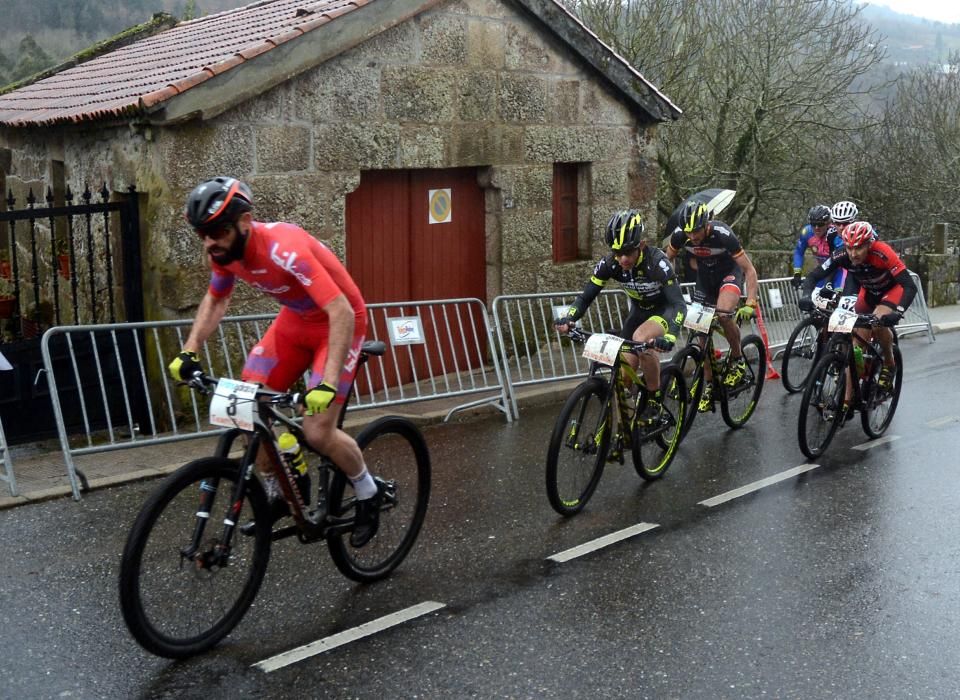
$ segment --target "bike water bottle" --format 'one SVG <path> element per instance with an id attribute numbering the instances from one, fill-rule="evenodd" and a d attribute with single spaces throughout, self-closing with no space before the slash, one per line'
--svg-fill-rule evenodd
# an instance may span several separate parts
<path id="1" fill-rule="evenodd" d="M 862 348 L 855 344 L 853 351 L 856 371 L 856 375 L 861 378 L 864 374 L 864 360 Z"/>
<path id="2" fill-rule="evenodd" d="M 302 450 L 295 436 L 289 432 L 285 432 L 278 437 L 278 446 L 284 459 L 294 473 L 297 486 L 305 503 L 309 505 L 310 501 L 310 477 Z"/>

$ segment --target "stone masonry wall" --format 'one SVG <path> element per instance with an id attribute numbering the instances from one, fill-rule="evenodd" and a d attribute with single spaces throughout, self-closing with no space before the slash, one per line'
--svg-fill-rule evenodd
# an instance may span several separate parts
<path id="1" fill-rule="evenodd" d="M 189 317 L 208 281 L 200 246 L 182 220 L 183 199 L 196 183 L 222 173 L 246 179 L 254 190 L 258 219 L 293 221 L 319 237 L 344 257 L 344 198 L 359 185 L 361 170 L 477 167 L 486 194 L 488 299 L 500 293 L 519 293 L 581 287 L 593 260 L 557 265 L 552 264 L 552 163 L 581 162 L 581 248 L 588 259 L 600 255 L 600 233 L 612 211 L 627 206 L 641 207 L 653 221 L 657 175 L 652 125 L 641 123 L 591 69 L 572 58 L 563 46 L 509 3 L 496 0 L 452 0 L 407 21 L 213 119 L 166 126 L 76 127 L 0 132 L 0 146 L 16 141 L 12 173 L 25 182 L 44 182 L 51 159 L 64 160 L 68 183 L 90 182 L 121 193 L 133 182 L 142 193 L 144 272 L 147 318 Z M 272 310 L 275 305 L 240 287 L 231 307 L 232 313 Z"/>

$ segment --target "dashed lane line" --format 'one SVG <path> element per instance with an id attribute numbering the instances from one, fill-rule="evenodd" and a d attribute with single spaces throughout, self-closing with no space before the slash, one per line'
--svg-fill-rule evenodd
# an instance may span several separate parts
<path id="1" fill-rule="evenodd" d="M 952 415 L 946 416 L 933 420 L 927 421 L 927 426 L 931 428 L 939 428 L 952 423 L 960 422 L 960 417 Z"/>
<path id="2" fill-rule="evenodd" d="M 563 563 L 618 542 L 659 527 L 659 524 L 642 522 L 632 526 L 615 532 L 547 557 L 547 559 L 558 563 Z"/>
<path id="3" fill-rule="evenodd" d="M 254 664 L 252 666 L 268 673 L 374 634 L 445 607 L 445 604 L 433 601 L 427 601 L 360 625 L 356 627 L 274 656 Z"/>
<path id="4" fill-rule="evenodd" d="M 863 451 L 900 439 L 900 436 L 896 435 L 886 436 L 868 441 L 862 444 L 854 446 L 851 449 Z"/>
<path id="5" fill-rule="evenodd" d="M 789 479 L 798 475 L 819 467 L 819 464 L 811 464 L 807 463 L 754 482 L 699 502 L 699 504 L 708 507 L 713 507 L 747 494 L 751 493 L 784 480 Z"/>

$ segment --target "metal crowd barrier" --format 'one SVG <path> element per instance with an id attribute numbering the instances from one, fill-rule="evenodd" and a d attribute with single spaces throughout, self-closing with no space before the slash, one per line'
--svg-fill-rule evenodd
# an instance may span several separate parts
<path id="1" fill-rule="evenodd" d="M 581 357 L 581 349 L 554 329 L 554 318 L 564 315 L 579 291 L 537 294 L 505 295 L 496 297 L 492 303 L 492 312 L 503 364 L 507 388 L 515 418 L 519 418 L 516 391 L 518 387 L 573 378 L 586 375 L 590 364 Z M 629 298 L 622 289 L 602 291 L 578 324 L 589 332 L 611 332 L 620 329 L 629 314 Z"/>
<path id="2" fill-rule="evenodd" d="M 207 423 L 208 399 L 172 382 L 167 375 L 165 363 L 182 345 L 193 320 L 53 327 L 42 336 L 41 349 L 57 429 L 74 498 L 80 500 L 80 479 L 74 460 L 76 456 L 211 436 L 224 431 Z M 493 395 L 453 407 L 449 412 L 484 403 L 492 404 L 512 420 L 489 321 L 484 305 L 477 298 L 368 305 L 369 323 L 366 338 L 385 340 L 389 351 L 382 357 L 371 357 L 359 374 L 349 407 L 351 411 L 417 401 L 484 393 Z M 276 314 L 224 318 L 200 354 L 203 367 L 214 377 L 238 377 L 251 348 Z M 70 431 L 67 424 L 83 426 L 81 431 Z"/>
<path id="3" fill-rule="evenodd" d="M 369 304 L 367 338 L 385 340 L 389 349 L 383 358 L 371 358 L 359 374 L 350 407 L 351 411 L 444 398 L 479 395 L 483 397 L 452 407 L 444 420 L 460 409 L 490 403 L 510 421 L 519 416 L 516 394 L 518 387 L 584 376 L 590 367 L 575 346 L 553 328 L 554 316 L 569 307 L 578 292 L 499 296 L 491 303 L 495 336 L 486 307 L 478 298 Z M 74 498 L 81 496 L 74 456 L 203 437 L 223 432 L 207 425 L 207 401 L 190 390 L 172 385 L 165 370 L 166 360 L 181 347 L 193 320 L 54 327 L 42 339 L 43 361 L 60 441 Z M 202 351 L 203 364 L 213 376 L 237 377 L 252 346 L 262 336 L 275 314 L 226 317 Z M 801 316 L 791 278 L 760 280 L 759 305 L 770 356 L 776 358 Z M 579 323 L 590 332 L 618 330 L 629 313 L 629 298 L 621 289 L 603 291 Z M 924 331 L 935 340 L 919 277 L 910 272 L 918 287 L 918 294 L 898 329 L 901 335 Z M 12 496 L 18 493 L 9 451 L 0 424 L 0 449 L 4 470 L 0 479 L 7 482 Z M 50 346 L 57 345 L 57 361 Z M 678 347 L 686 341 L 685 334 L 678 341 Z M 69 392 L 67 405 L 61 394 Z"/>
<path id="4" fill-rule="evenodd" d="M 7 483 L 9 492 L 11 496 L 18 496 L 18 491 L 11 459 L 9 455 L 9 449 L 6 440 L 2 424 L 2 420 L 0 420 L 0 455 L 2 455 L 2 460 L 3 470 L 0 474 L 0 481 L 6 481 Z"/>

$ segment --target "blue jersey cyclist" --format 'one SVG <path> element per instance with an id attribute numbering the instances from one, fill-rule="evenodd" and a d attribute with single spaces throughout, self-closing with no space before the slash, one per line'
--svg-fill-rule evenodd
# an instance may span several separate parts
<path id="1" fill-rule="evenodd" d="M 637 210 L 623 210 L 613 215 L 606 227 L 605 242 L 612 251 L 598 262 L 582 293 L 576 297 L 565 318 L 557 322 L 557 329 L 563 333 L 580 318 L 610 279 L 619 282 L 630 299 L 631 311 L 621 331 L 621 337 L 638 342 L 654 342 L 658 351 L 672 350 L 685 316 L 686 308 L 674 270 L 662 251 L 653 245 L 652 236 L 647 234 L 641 215 Z M 649 350 L 637 356 L 630 354 L 626 359 L 635 368 L 639 365 L 642 370 L 645 384 L 650 388 L 648 403 L 637 419 L 645 423 L 653 422 L 661 410 L 660 363 L 656 355 Z"/>
<path id="2" fill-rule="evenodd" d="M 802 229 L 793 254 L 793 278 L 792 283 L 795 288 L 800 288 L 804 257 L 807 251 L 811 252 L 820 266 L 834 251 L 843 246 L 839 230 L 832 224 L 831 215 L 831 209 L 825 205 L 816 205 L 809 210 L 808 217 L 808 222 Z M 847 271 L 838 268 L 831 281 L 832 287 L 836 289 L 842 288 Z M 820 281 L 818 287 L 827 283 L 828 277 Z"/>
<path id="3" fill-rule="evenodd" d="M 671 261 L 683 250 L 696 267 L 696 282 L 693 297 L 694 301 L 715 305 L 718 311 L 725 312 L 717 316 L 728 343 L 733 364 L 724 379 L 725 386 L 737 386 L 746 377 L 746 366 L 743 359 L 739 328 L 734 318 L 747 320 L 753 317 L 757 302 L 758 286 L 757 272 L 739 240 L 727 224 L 709 219 L 711 212 L 706 204 L 691 198 L 681 209 L 680 224 L 672 233 L 665 253 Z M 704 363 L 705 382 L 704 391 L 698 410 L 704 412 L 713 410 L 711 363 Z M 741 295 L 745 293 L 746 301 L 743 307 L 736 309 Z"/>

